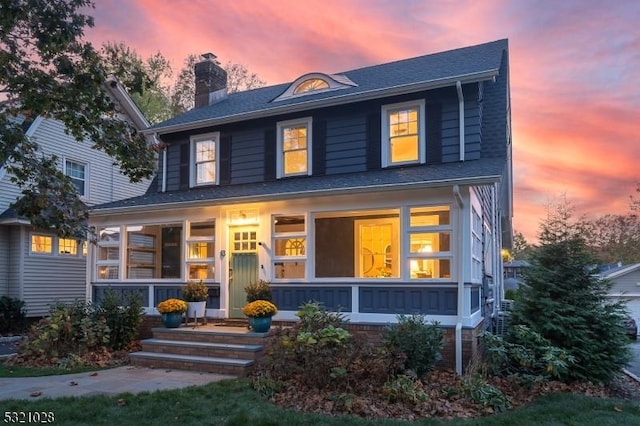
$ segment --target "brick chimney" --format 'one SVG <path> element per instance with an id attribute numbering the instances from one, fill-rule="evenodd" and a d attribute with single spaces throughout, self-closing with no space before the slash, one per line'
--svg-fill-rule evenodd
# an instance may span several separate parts
<path id="1" fill-rule="evenodd" d="M 226 98 L 227 94 L 227 72 L 221 67 L 214 54 L 210 53 L 206 53 L 201 56 L 205 59 L 195 64 L 194 68 L 195 78 L 195 107 L 197 108 L 213 104 Z"/>

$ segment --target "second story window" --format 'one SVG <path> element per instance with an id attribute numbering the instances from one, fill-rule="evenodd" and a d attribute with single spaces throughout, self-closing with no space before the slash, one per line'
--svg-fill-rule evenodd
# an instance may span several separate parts
<path id="1" fill-rule="evenodd" d="M 311 147 L 312 121 L 310 117 L 278 123 L 278 157 L 277 168 L 279 177 L 311 174 Z"/>
<path id="2" fill-rule="evenodd" d="M 69 160 L 65 160 L 65 166 L 64 171 L 65 175 L 69 177 L 77 192 L 81 196 L 85 196 L 87 192 L 86 189 L 86 166 L 83 164 Z"/>
<path id="3" fill-rule="evenodd" d="M 210 133 L 212 134 L 200 135 L 191 138 L 192 165 L 191 180 L 191 186 L 195 186 L 207 184 L 216 184 L 218 173 L 218 149 L 219 133 Z"/>
<path id="4" fill-rule="evenodd" d="M 382 163 L 383 167 L 402 164 L 425 163 L 424 100 L 418 100 L 398 104 L 386 105 L 382 107 Z"/>

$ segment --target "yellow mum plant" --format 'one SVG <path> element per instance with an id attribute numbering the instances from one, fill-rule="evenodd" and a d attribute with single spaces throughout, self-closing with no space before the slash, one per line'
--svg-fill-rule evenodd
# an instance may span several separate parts
<path id="1" fill-rule="evenodd" d="M 173 299 L 168 299 L 161 302 L 157 305 L 157 309 L 161 314 L 176 313 L 183 313 L 187 311 L 187 303 L 180 299 L 171 298 Z"/>
<path id="2" fill-rule="evenodd" d="M 256 300 L 249 303 L 243 307 L 243 312 L 246 316 L 251 317 L 266 317 L 275 315 L 277 313 L 277 309 L 275 305 L 271 302 L 266 300 Z"/>

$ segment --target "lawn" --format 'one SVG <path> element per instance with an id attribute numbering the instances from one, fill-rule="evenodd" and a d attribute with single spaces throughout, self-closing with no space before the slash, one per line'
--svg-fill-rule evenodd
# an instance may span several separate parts
<path id="1" fill-rule="evenodd" d="M 249 379 L 233 379 L 185 389 L 136 394 L 123 394 L 116 397 L 100 396 L 34 400 L 27 401 L 19 400 L 2 401 L 3 412 L 52 412 L 55 418 L 55 425 L 110 425 L 117 424 L 138 425 L 177 424 L 181 426 L 198 425 L 338 425 L 397 425 L 406 424 L 429 425 L 463 425 L 467 426 L 486 425 L 567 425 L 596 426 L 640 424 L 640 407 L 637 403 L 613 399 L 592 398 L 574 394 L 554 394 L 541 397 L 535 402 L 522 408 L 488 417 L 466 420 L 459 419 L 446 421 L 431 419 L 413 422 L 386 420 L 371 421 L 354 417 L 337 417 L 284 410 L 270 403 L 252 389 Z"/>

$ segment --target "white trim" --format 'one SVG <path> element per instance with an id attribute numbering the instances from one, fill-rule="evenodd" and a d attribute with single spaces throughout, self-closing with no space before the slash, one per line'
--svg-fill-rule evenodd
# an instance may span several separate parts
<path id="1" fill-rule="evenodd" d="M 313 138 L 312 117 L 303 117 L 297 119 L 282 121 L 277 123 L 277 157 L 276 161 L 277 171 L 277 178 L 290 177 L 288 176 L 312 175 L 312 140 Z M 304 126 L 307 131 L 306 149 L 307 157 L 307 163 L 306 172 L 285 174 L 284 169 L 283 146 L 283 132 L 285 128 L 296 126 Z"/>
<path id="2" fill-rule="evenodd" d="M 189 174 L 189 179 L 190 187 L 194 187 L 210 185 L 219 185 L 220 161 L 220 132 L 212 132 L 209 133 L 194 135 L 190 137 Z M 214 181 L 208 182 L 196 183 L 196 177 L 197 170 L 196 163 L 196 144 L 199 142 L 204 142 L 207 141 L 211 141 L 215 144 L 214 173 Z"/>
<path id="3" fill-rule="evenodd" d="M 622 268 L 609 273 L 606 272 L 600 275 L 604 278 L 609 279 L 610 279 L 618 277 L 635 271 L 639 269 L 640 269 L 640 263 L 635 263 L 626 266 Z"/>
<path id="4" fill-rule="evenodd" d="M 426 133 L 425 99 L 417 99 L 411 101 L 382 105 L 381 110 L 381 163 L 383 168 L 399 165 L 409 164 L 426 163 Z M 389 114 L 396 111 L 406 109 L 417 109 L 418 115 L 417 119 L 418 127 L 418 159 L 413 161 L 397 162 L 392 162 L 390 156 L 390 133 Z"/>

